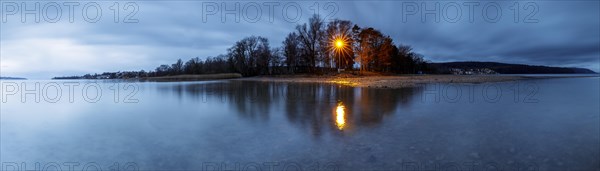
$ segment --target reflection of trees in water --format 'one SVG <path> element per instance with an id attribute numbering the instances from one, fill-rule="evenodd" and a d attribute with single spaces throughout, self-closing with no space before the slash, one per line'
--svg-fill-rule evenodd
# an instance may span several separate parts
<path id="1" fill-rule="evenodd" d="M 270 101 L 273 100 L 269 97 L 271 94 L 273 86 L 263 83 L 249 84 L 237 82 L 228 83 L 222 84 L 223 90 L 228 93 L 222 94 L 226 96 L 220 98 L 225 98 L 229 105 L 234 106 L 240 116 L 245 118 L 254 119 L 268 120 L 269 116 L 270 108 Z"/>
<path id="2" fill-rule="evenodd" d="M 375 125 L 381 122 L 383 118 L 394 113 L 398 107 L 398 106 L 405 107 L 412 102 L 413 98 L 422 92 L 424 90 L 421 88 L 405 88 L 392 90 L 388 89 L 372 89 L 364 88 L 358 90 L 360 98 L 354 101 L 353 105 L 350 105 L 349 108 L 353 108 L 356 113 L 353 113 L 359 117 L 359 122 L 356 124 L 365 125 Z"/>
<path id="3" fill-rule="evenodd" d="M 319 137 L 324 131 L 338 129 L 335 124 L 335 111 L 338 104 L 343 104 L 345 109 L 345 129 L 351 130 L 366 126 L 375 126 L 382 122 L 384 118 L 407 106 L 422 92 L 424 88 L 381 89 L 363 88 L 355 88 L 330 84 L 288 83 L 275 83 L 235 81 L 204 84 L 178 84 L 173 87 L 160 89 L 176 91 L 179 96 L 189 96 L 194 99 L 200 100 L 210 103 L 223 102 L 237 110 L 240 117 L 254 120 L 267 121 L 271 111 L 284 111 L 287 119 L 293 124 L 298 125 L 303 129 L 311 132 L 314 136 Z"/>

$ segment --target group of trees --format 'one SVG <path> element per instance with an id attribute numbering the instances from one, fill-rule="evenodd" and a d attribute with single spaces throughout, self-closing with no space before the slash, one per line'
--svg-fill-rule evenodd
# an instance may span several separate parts
<path id="1" fill-rule="evenodd" d="M 295 31 L 288 34 L 280 48 L 271 48 L 267 38 L 254 36 L 243 38 L 227 50 L 227 54 L 208 58 L 204 61 L 197 57 L 184 62 L 180 59 L 172 65 L 162 65 L 147 74 L 150 76 L 159 76 L 189 74 L 203 74 L 237 72 L 245 76 L 279 74 L 312 73 L 323 73 L 335 71 L 339 69 L 406 74 L 412 74 L 427 71 L 427 65 L 422 55 L 413 52 L 411 47 L 406 45 L 396 45 L 392 38 L 373 28 L 361 28 L 350 21 L 337 19 L 326 23 L 317 15 L 313 15 L 306 24 L 297 25 Z"/>
<path id="2" fill-rule="evenodd" d="M 283 55 L 288 71 L 292 73 L 303 72 L 300 68 L 308 68 L 308 72 L 317 72 L 326 70 L 331 68 L 348 69 L 352 69 L 357 68 L 361 71 L 368 71 L 409 74 L 416 73 L 427 70 L 426 63 L 422 55 L 412 52 L 412 47 L 405 45 L 396 45 L 390 37 L 373 28 L 361 28 L 357 25 L 353 25 L 350 21 L 337 19 L 330 22 L 326 25 L 318 15 L 314 15 L 307 24 L 298 25 L 295 32 L 289 33 L 283 43 Z"/>
<path id="3" fill-rule="evenodd" d="M 229 58 L 223 55 L 220 55 L 216 57 L 209 57 L 203 60 L 197 57 L 193 58 L 188 61 L 184 63 L 180 58 L 174 64 L 168 65 L 161 65 L 156 68 L 154 72 L 149 72 L 148 75 L 149 77 L 164 76 L 172 75 L 193 74 L 205 74 L 226 73 L 233 72 L 231 63 L 229 60 Z"/>

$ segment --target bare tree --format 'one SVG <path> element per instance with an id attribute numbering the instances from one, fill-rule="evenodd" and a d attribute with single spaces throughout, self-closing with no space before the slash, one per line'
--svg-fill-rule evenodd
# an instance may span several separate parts
<path id="1" fill-rule="evenodd" d="M 177 75 L 181 74 L 183 71 L 183 63 L 181 59 L 178 59 L 176 63 L 172 64 L 171 68 L 172 70 L 172 74 Z"/>
<path id="2" fill-rule="evenodd" d="M 293 33 L 289 33 L 286 38 L 283 42 L 283 54 L 285 57 L 285 63 L 288 69 L 288 72 L 295 73 L 296 67 L 300 65 L 300 48 L 298 35 L 294 32 Z"/>
<path id="3" fill-rule="evenodd" d="M 185 74 L 201 74 L 201 71 L 203 62 L 197 57 L 191 59 L 184 64 L 184 69 L 183 69 Z"/>
<path id="4" fill-rule="evenodd" d="M 261 37 L 251 36 L 238 41 L 235 45 L 228 49 L 229 60 L 232 64 L 235 70 L 243 75 L 247 76 L 251 75 L 264 74 L 269 63 L 271 54 L 268 39 Z"/>
<path id="5" fill-rule="evenodd" d="M 306 57 L 310 67 L 313 73 L 316 66 L 318 60 L 320 60 L 322 49 L 321 42 L 324 37 L 324 30 L 323 32 L 324 23 L 322 19 L 321 19 L 319 15 L 315 14 L 309 20 L 308 27 L 306 23 L 302 25 L 298 25 L 296 28 L 302 48 L 304 52 L 304 57 Z"/>

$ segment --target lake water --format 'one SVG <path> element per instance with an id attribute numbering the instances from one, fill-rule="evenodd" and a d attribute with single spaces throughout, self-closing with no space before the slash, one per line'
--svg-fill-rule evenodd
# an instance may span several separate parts
<path id="1" fill-rule="evenodd" d="M 600 170 L 600 78 L 580 78 L 544 79 L 498 83 L 472 84 L 428 84 L 417 88 L 387 89 L 354 88 L 330 84 L 290 83 L 272 83 L 241 81 L 222 81 L 167 83 L 156 83 L 73 81 L 2 81 L 0 140 L 0 160 L 3 170 L 70 170 L 137 170 L 380 170 L 384 169 L 403 170 L 470 170 L 528 170 Z"/>

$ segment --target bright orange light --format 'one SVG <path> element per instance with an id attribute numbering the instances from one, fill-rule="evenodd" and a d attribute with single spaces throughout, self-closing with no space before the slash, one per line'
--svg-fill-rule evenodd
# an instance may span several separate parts
<path id="1" fill-rule="evenodd" d="M 336 124 L 339 130 L 343 130 L 345 126 L 345 109 L 344 105 L 340 102 L 336 108 Z"/>
<path id="2" fill-rule="evenodd" d="M 332 52 L 336 55 L 349 55 L 349 54 L 351 51 L 350 47 L 348 45 L 350 42 L 350 38 L 345 35 L 341 34 L 340 35 L 336 35 L 330 38 L 331 45 L 329 49 Z"/>
<path id="3" fill-rule="evenodd" d="M 340 39 L 336 40 L 335 44 L 337 48 L 342 48 L 344 46 L 344 42 Z"/>

